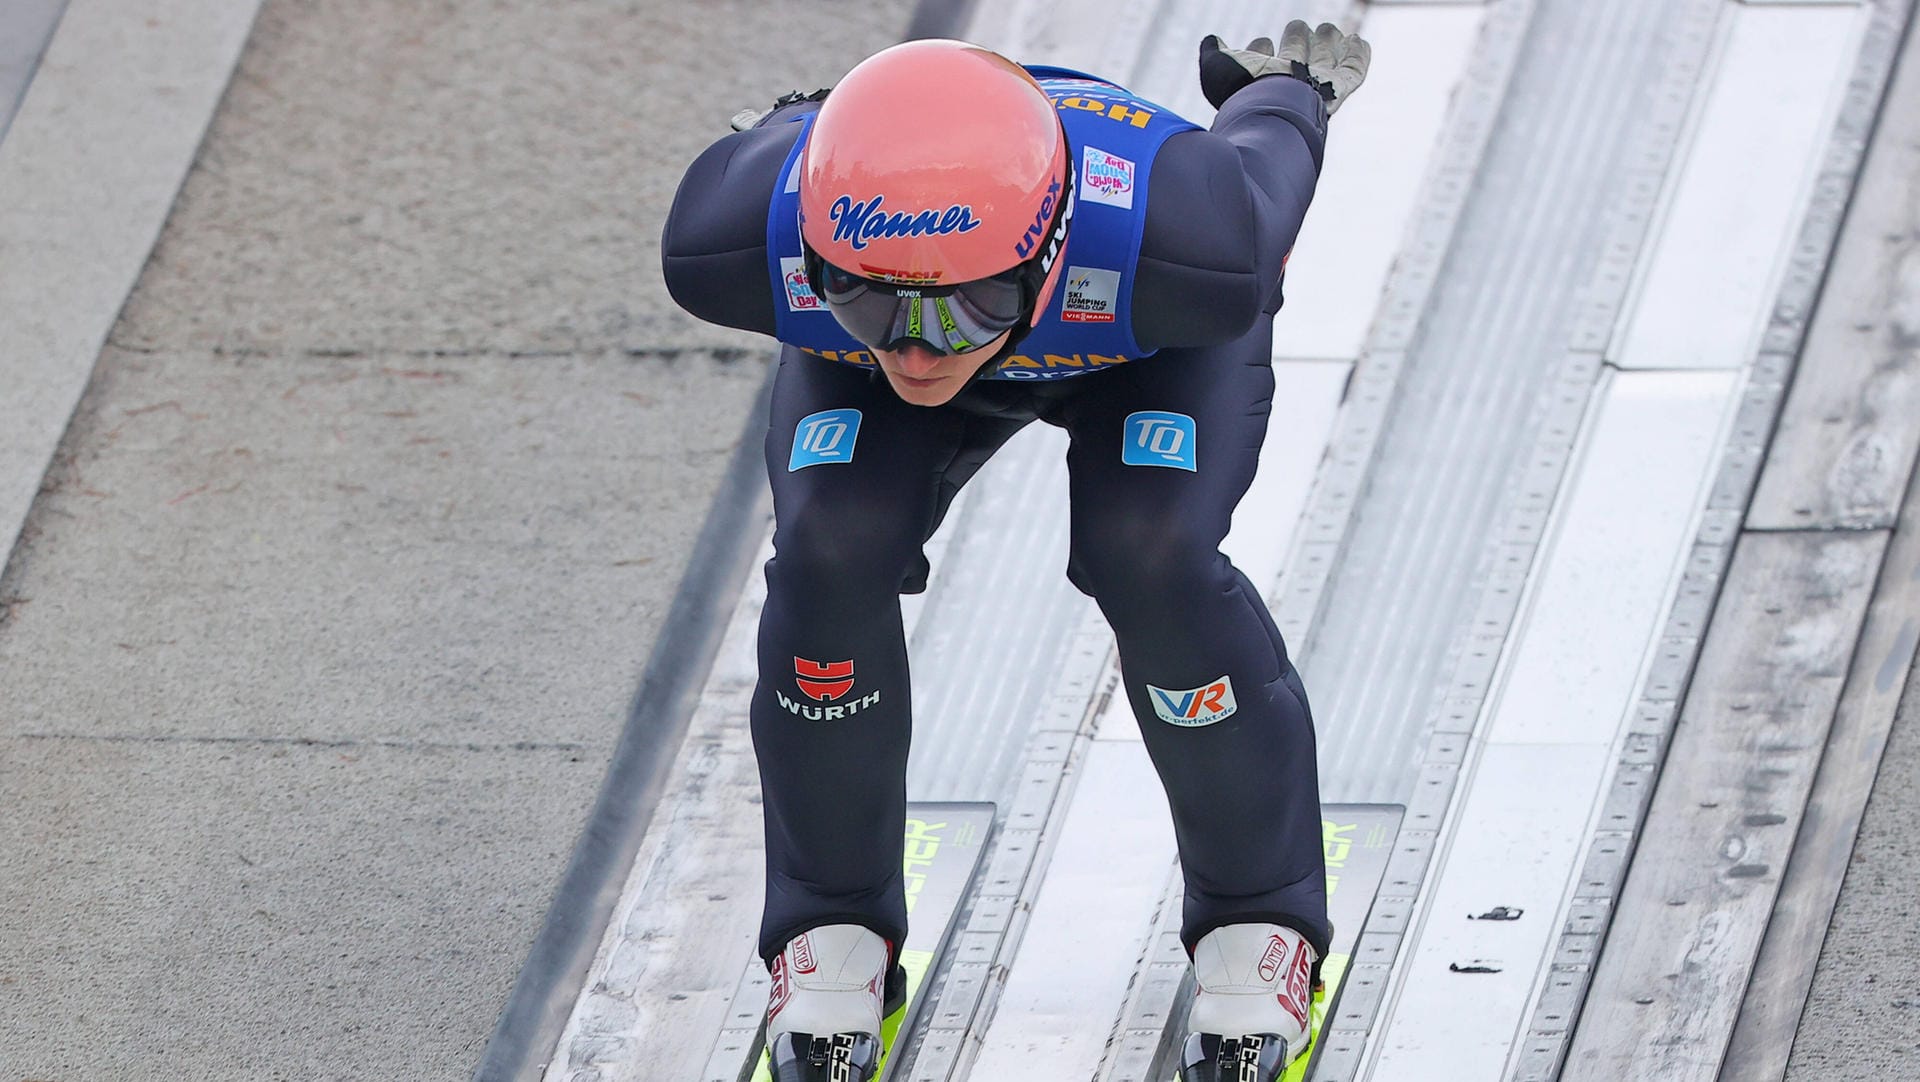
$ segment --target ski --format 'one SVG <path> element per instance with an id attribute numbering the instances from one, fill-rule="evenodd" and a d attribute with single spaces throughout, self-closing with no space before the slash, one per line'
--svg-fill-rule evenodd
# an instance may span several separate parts
<path id="1" fill-rule="evenodd" d="M 1333 933 L 1328 956 L 1321 962 L 1321 981 L 1313 997 L 1307 1050 L 1280 1074 L 1280 1082 L 1305 1082 L 1314 1064 L 1324 1023 L 1336 1012 L 1341 988 L 1384 876 L 1405 810 L 1400 805 L 1372 804 L 1323 805 L 1322 832 L 1327 874 L 1328 904 Z M 1168 1071 L 1169 1082 L 1183 1082 L 1177 1062 Z M 1171 1053 L 1177 1060 L 1183 1041 L 1170 1041 Z M 1180 1024 L 1184 1025 L 1184 1002 Z"/>
<path id="2" fill-rule="evenodd" d="M 978 872 L 995 811 L 992 803 L 913 803 L 908 805 L 903 863 L 911 928 L 897 955 L 906 978 L 904 1001 L 882 1021 L 882 1042 L 873 1082 L 887 1082 L 902 1035 L 909 1035 L 922 1005 L 926 983 L 953 933 L 956 918 Z M 748 960 L 704 1079 L 708 1082 L 772 1082 L 763 1029 L 770 980 L 765 965 L 757 957 Z"/>

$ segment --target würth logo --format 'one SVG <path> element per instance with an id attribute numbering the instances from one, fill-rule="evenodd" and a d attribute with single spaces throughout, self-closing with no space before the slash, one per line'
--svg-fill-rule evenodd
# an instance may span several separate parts
<path id="1" fill-rule="evenodd" d="M 832 701 L 845 695 L 852 689 L 854 682 L 853 660 L 829 663 L 820 663 L 795 656 L 794 661 L 797 685 L 803 693 L 818 701 Z"/>
<path id="2" fill-rule="evenodd" d="M 878 706 L 881 700 L 881 693 L 878 689 L 854 698 L 847 698 L 855 685 L 854 662 L 850 659 L 845 661 L 822 663 L 796 656 L 794 660 L 796 685 L 806 698 L 796 700 L 775 689 L 776 698 L 783 709 L 808 720 L 823 721 L 841 720 L 862 710 Z M 833 703 L 837 705 L 813 705 L 808 699 L 818 703 Z"/>

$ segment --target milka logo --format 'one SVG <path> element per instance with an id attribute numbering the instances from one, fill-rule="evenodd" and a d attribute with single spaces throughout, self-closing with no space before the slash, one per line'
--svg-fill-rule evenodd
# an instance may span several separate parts
<path id="1" fill-rule="evenodd" d="M 1091 201 L 1131 209 L 1135 182 L 1135 162 L 1088 145 L 1083 152 L 1082 177 L 1087 198 Z"/>
<path id="2" fill-rule="evenodd" d="M 1094 160 L 1086 176 L 1087 184 L 1096 190 L 1111 194 L 1130 188 L 1133 181 L 1131 163 L 1111 156 L 1103 156 Z"/>
<path id="3" fill-rule="evenodd" d="M 849 242 L 855 250 L 864 250 L 872 239 L 967 233 L 982 224 L 972 217 L 970 205 L 954 204 L 942 210 L 897 211 L 889 212 L 883 209 L 883 195 L 857 203 L 850 196 L 842 195 L 830 206 L 829 217 L 834 224 L 833 242 Z"/>

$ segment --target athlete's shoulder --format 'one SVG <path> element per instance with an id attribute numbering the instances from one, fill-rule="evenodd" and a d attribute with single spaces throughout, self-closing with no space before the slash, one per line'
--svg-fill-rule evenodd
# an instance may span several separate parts
<path id="1" fill-rule="evenodd" d="M 1236 338 L 1279 304 L 1278 280 L 1316 186 L 1325 136 L 1325 112 L 1312 88 L 1297 79 L 1271 76 L 1249 85 L 1228 101 L 1208 131 L 1185 131 L 1169 139 L 1153 163 L 1148 207 L 1139 258 L 1134 309 L 1136 336 L 1151 347 L 1208 345 Z"/>
<path id="2" fill-rule="evenodd" d="M 701 319 L 746 330 L 773 334 L 773 291 L 766 273 L 766 231 L 769 208 L 782 168 L 802 127 L 784 110 L 759 127 L 728 134 L 704 150 L 686 170 L 667 215 L 662 236 L 662 270 L 669 293 L 680 306 Z"/>

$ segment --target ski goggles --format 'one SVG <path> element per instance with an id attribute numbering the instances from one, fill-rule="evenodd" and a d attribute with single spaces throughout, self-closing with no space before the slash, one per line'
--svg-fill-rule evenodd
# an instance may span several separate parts
<path id="1" fill-rule="evenodd" d="M 1049 274 L 1063 250 L 1075 204 L 1075 178 L 1070 158 L 1061 194 L 1041 236 L 1046 238 L 1026 260 L 996 275 L 952 285 L 894 283 L 863 276 L 826 262 L 810 245 L 803 245 L 804 265 L 811 288 L 845 330 L 857 340 L 873 349 L 893 350 L 915 341 L 942 355 L 969 352 L 1031 320 Z"/>
<path id="2" fill-rule="evenodd" d="M 980 348 L 1030 317 L 1033 291 L 1028 281 L 1030 274 L 1025 264 L 988 278 L 948 286 L 888 283 L 856 274 L 826 262 L 809 246 L 805 253 L 808 282 L 843 328 L 853 337 L 873 349 L 895 350 L 913 341 L 941 355 L 963 353 Z"/>

